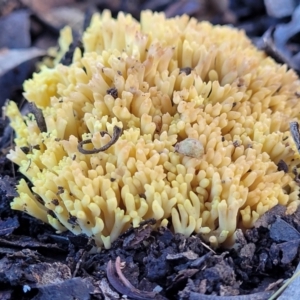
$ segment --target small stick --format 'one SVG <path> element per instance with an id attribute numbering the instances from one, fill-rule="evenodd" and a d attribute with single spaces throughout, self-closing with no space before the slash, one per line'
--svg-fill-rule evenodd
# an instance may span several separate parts
<path id="1" fill-rule="evenodd" d="M 79 259 L 77 263 L 72 277 L 76 277 L 77 273 L 78 273 L 79 269 L 81 266 L 83 262 L 87 256 L 88 252 L 84 250 L 83 251 L 83 252 L 80 259 Z"/>
<path id="2" fill-rule="evenodd" d="M 114 288 L 116 290 L 121 294 L 125 295 L 129 298 L 135 300 L 149 300 L 156 299 L 156 293 L 154 292 L 149 292 L 140 290 L 134 287 L 128 280 L 124 275 L 121 270 L 121 262 L 120 257 L 117 257 L 114 265 L 111 260 L 108 262 L 106 270 L 107 274 L 106 274 L 109 282 Z"/>
<path id="3" fill-rule="evenodd" d="M 29 158 L 29 163 L 25 171 L 26 173 L 28 171 L 31 165 L 31 158 Z"/>
<path id="4" fill-rule="evenodd" d="M 99 148 L 94 148 L 90 150 L 83 149 L 83 147 L 81 147 L 85 144 L 88 144 L 92 142 L 92 140 L 90 139 L 82 141 L 78 144 L 78 151 L 83 154 L 95 154 L 100 152 L 105 151 L 110 148 L 113 144 L 115 144 L 121 135 L 122 131 L 121 127 L 115 126 L 114 125 L 113 134 L 110 141 L 105 145 Z"/>
<path id="5" fill-rule="evenodd" d="M 290 122 L 290 131 L 296 145 L 298 151 L 300 154 L 300 137 L 299 126 L 298 122 L 294 121 L 292 122 Z"/>
<path id="6" fill-rule="evenodd" d="M 34 115 L 38 126 L 41 132 L 46 132 L 47 130 L 47 128 L 43 114 L 41 109 L 38 108 L 35 103 L 31 102 L 30 104 L 29 102 L 29 111 Z"/>

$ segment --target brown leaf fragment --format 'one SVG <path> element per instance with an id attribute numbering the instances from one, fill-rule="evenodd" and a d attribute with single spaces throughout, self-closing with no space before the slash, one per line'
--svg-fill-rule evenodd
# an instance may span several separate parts
<path id="1" fill-rule="evenodd" d="M 177 275 L 172 279 L 172 283 L 171 284 L 168 288 L 169 289 L 171 289 L 182 283 L 182 282 L 191 277 L 200 271 L 199 269 L 187 269 L 179 271 Z"/>
<path id="2" fill-rule="evenodd" d="M 274 223 L 274 222 L 276 219 L 276 217 L 281 217 L 285 215 L 286 210 L 286 206 L 280 205 L 276 205 L 270 210 L 265 213 L 255 222 L 254 227 L 256 228 L 263 227 L 268 228 L 270 224 Z"/>
<path id="3" fill-rule="evenodd" d="M 0 190 L 4 191 L 5 192 L 7 197 L 10 198 L 17 197 L 18 195 L 18 194 L 15 189 L 15 187 L 17 183 L 15 179 L 8 176 L 3 176 L 5 177 L 0 176 Z"/>
<path id="4" fill-rule="evenodd" d="M 187 14 L 188 15 L 194 15 L 196 14 L 204 8 L 202 2 L 203 1 L 193 1 L 185 0 L 182 0 L 178 1 L 174 1 L 174 4 L 170 5 L 165 11 L 166 16 L 169 17 L 173 17 L 177 15 Z"/>
<path id="5" fill-rule="evenodd" d="M 52 259 L 48 262 L 41 262 L 46 258 L 36 252 L 24 249 L 24 250 L 17 252 L 12 255 L 8 255 L 0 260 L 0 287 L 2 288 L 7 284 L 13 287 L 27 286 L 26 289 L 28 291 L 32 288 L 37 289 L 39 293 L 37 295 L 34 299 L 50 299 L 72 299 L 83 300 L 90 299 L 90 293 L 93 293 L 95 290 L 90 277 L 86 278 L 75 278 L 71 279 L 71 273 L 70 269 L 66 264 L 59 262 L 53 262 Z M 22 297 L 22 299 L 28 299 L 32 297 Z M 12 297 L 15 299 L 21 299 L 17 297 Z"/>
<path id="6" fill-rule="evenodd" d="M 198 258 L 192 262 L 190 266 L 193 268 L 200 268 L 211 255 L 212 257 L 213 252 L 208 252 L 208 253 Z"/>
<path id="7" fill-rule="evenodd" d="M 279 24 L 275 27 L 273 26 L 268 29 L 265 33 L 262 38 L 262 43 L 261 48 L 270 56 L 280 63 L 284 63 L 298 72 L 300 71 L 299 60 L 298 62 L 299 57 L 297 54 L 295 55 L 289 46 L 290 40 L 298 34 L 300 29 L 300 24 L 299 20 L 300 12 L 300 5 L 297 8 L 293 10 L 292 19 L 289 23 L 283 23 Z"/>
<path id="8" fill-rule="evenodd" d="M 264 0 L 264 2 L 268 15 L 277 18 L 281 18 L 286 17 L 292 15 L 297 5 L 297 1 L 293 0 Z"/>
<path id="9" fill-rule="evenodd" d="M 149 238 L 153 229 L 151 224 L 147 224 L 138 228 L 135 228 L 133 232 L 129 235 L 125 237 L 123 243 L 123 247 L 126 249 L 132 249 L 136 248 L 140 246 L 142 242 Z"/>
<path id="10" fill-rule="evenodd" d="M 61 283 L 57 283 L 46 285 L 39 287 L 39 293 L 33 298 L 36 300 L 46 300 L 63 299 L 61 300 L 69 299 L 84 300 L 91 299 L 91 294 L 95 294 L 94 293 L 96 289 L 92 283 L 91 277 L 83 278 L 78 277 L 66 280 Z"/>
<path id="11" fill-rule="evenodd" d="M 281 264 L 289 265 L 296 257 L 297 254 L 299 249 L 300 241 L 300 240 L 293 240 L 295 241 L 291 241 L 279 244 L 278 246 L 282 252 Z"/>
<path id="12" fill-rule="evenodd" d="M 49 1 L 31 0 L 21 0 L 22 4 L 28 7 L 36 13 L 38 14 L 40 13 L 41 14 L 45 12 L 50 10 L 52 8 L 61 6 L 66 5 L 64 6 L 74 4 L 75 1 L 73 0 L 53 0 Z"/>
<path id="13" fill-rule="evenodd" d="M 107 277 L 109 282 L 120 294 L 125 295 L 129 298 L 135 300 L 150 300 L 155 299 L 155 297 L 156 293 L 143 291 L 137 289 L 126 279 L 121 270 L 121 264 L 120 257 L 117 257 L 114 265 L 111 260 L 108 262 L 107 267 Z"/>
<path id="14" fill-rule="evenodd" d="M 25 79 L 26 79 L 31 75 L 35 68 L 35 64 L 38 59 L 46 54 L 46 52 L 40 49 L 34 48 L 30 48 L 26 49 L 10 49 L 12 50 L 4 49 L 0 49 L 0 91 L 1 89 L 0 98 L 0 104 L 2 107 L 4 103 L 16 89 L 16 87 L 21 86 Z"/>
<path id="15" fill-rule="evenodd" d="M 56 7 L 49 10 L 43 13 L 39 14 L 39 18 L 46 24 L 51 28 L 55 28 L 53 29 L 58 30 L 66 26 L 70 26 L 74 31 L 81 32 L 83 28 L 84 18 L 84 12 L 79 9 L 73 6 L 59 6 L 61 7 Z"/>
<path id="16" fill-rule="evenodd" d="M 33 282 L 36 287 L 46 286 L 44 285 L 60 284 L 67 280 L 71 278 L 71 272 L 68 266 L 64 264 L 59 262 L 55 262 L 51 263 L 42 262 L 42 263 L 31 264 L 26 268 L 24 276 L 29 282 Z"/>
<path id="17" fill-rule="evenodd" d="M 300 233 L 292 226 L 285 221 L 278 217 L 275 222 L 271 225 L 270 232 L 270 236 L 274 241 L 279 242 L 287 242 L 295 240 L 300 240 Z"/>
<path id="18" fill-rule="evenodd" d="M 0 26 L 1 30 L 0 39 L 0 48 L 6 48 L 15 49 L 26 48 L 30 47 L 31 43 L 30 36 L 30 27 L 29 12 L 25 10 L 18 10 L 5 17 L 0 18 Z"/>
<path id="19" fill-rule="evenodd" d="M 142 230 L 142 229 L 152 225 L 154 225 L 156 224 L 156 220 L 153 218 L 142 221 L 139 225 L 140 226 L 136 228 L 132 227 L 129 227 L 120 237 L 128 236 L 129 235 L 137 230 Z M 146 199 L 146 197 L 144 194 L 144 198 L 142 194 L 139 195 L 139 196 L 144 199 Z"/>

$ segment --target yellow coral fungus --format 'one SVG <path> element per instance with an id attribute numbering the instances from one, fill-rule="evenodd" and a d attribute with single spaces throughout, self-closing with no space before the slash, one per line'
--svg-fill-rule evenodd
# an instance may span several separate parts
<path id="1" fill-rule="evenodd" d="M 24 179 L 18 185 L 18 195 L 11 204 L 12 209 L 22 210 L 50 224 L 59 231 L 68 229 L 76 234 L 83 233 L 93 237 L 99 246 L 109 247 L 114 240 L 131 225 L 136 226 L 145 219 L 156 218 L 158 226 L 170 223 L 175 231 L 188 236 L 194 232 L 203 234 L 214 246 L 231 238 L 237 227 L 250 228 L 257 218 L 278 203 L 287 206 L 291 213 L 298 205 L 299 186 L 294 180 L 293 170 L 300 162 L 298 153 L 289 129 L 289 123 L 299 119 L 300 103 L 297 96 L 300 91 L 300 84 L 294 72 L 276 63 L 254 47 L 243 32 L 228 27 L 214 26 L 206 22 L 198 22 L 185 16 L 168 19 L 161 13 L 142 12 L 140 24 L 129 15 L 121 13 L 114 20 L 106 10 L 102 15 L 95 15 L 83 36 L 84 53 L 76 49 L 71 66 L 65 66 L 55 61 L 54 68 L 44 68 L 24 84 L 24 96 L 42 110 L 47 129 L 42 133 L 33 115 L 22 116 L 13 101 L 8 105 L 7 114 L 16 133 L 15 149 L 10 151 L 8 158 L 20 166 L 20 171 L 33 183 L 30 189 Z M 276 166 L 283 160 L 288 168 L 285 173 Z M 32 151 L 24 153 L 24 147 Z"/>

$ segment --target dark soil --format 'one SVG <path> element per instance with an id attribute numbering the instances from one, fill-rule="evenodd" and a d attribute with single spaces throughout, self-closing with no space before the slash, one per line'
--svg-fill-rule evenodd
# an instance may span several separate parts
<path id="1" fill-rule="evenodd" d="M 283 281 L 292 276 L 300 260 L 300 209 L 293 216 L 286 216 L 284 207 L 277 206 L 258 220 L 254 228 L 244 232 L 237 230 L 237 241 L 233 248 L 212 250 L 199 236 L 185 237 L 179 234 L 174 234 L 167 228 L 153 229 L 154 220 L 147 220 L 139 228 L 127 230 L 113 245 L 111 249 L 93 253 L 94 242 L 85 236 L 75 236 L 71 233 L 57 234 L 53 228 L 23 213 L 11 210 L 9 204 L 16 193 L 14 188 L 21 176 L 15 167 L 5 156 L 12 145 L 12 132 L 7 125 L 7 120 L 1 118 L 0 124 L 0 300 L 9 299 L 65 299 L 124 299 L 125 295 L 129 299 L 238 299 L 267 299 L 281 286 Z M 22 103 L 22 82 L 30 76 L 36 62 L 45 52 L 32 52 L 33 46 L 44 50 L 56 43 L 59 29 L 70 21 L 70 17 L 58 22 L 55 12 L 58 2 L 68 8 L 75 8 L 81 17 L 81 26 L 85 27 L 92 13 L 98 9 L 111 8 L 114 14 L 121 10 L 129 11 L 137 18 L 141 9 L 164 10 L 168 16 L 184 13 L 203 19 L 205 15 L 211 22 L 224 24 L 229 23 L 245 30 L 255 43 L 279 61 L 284 62 L 299 72 L 300 66 L 298 56 L 300 44 L 298 31 L 289 37 L 274 33 L 283 23 L 297 26 L 299 22 L 291 17 L 294 9 L 284 15 L 272 15 L 272 5 L 268 7 L 269 16 L 263 1 L 230 0 L 230 6 L 221 11 L 217 4 L 203 5 L 204 1 L 77 1 L 73 0 L 55 1 L 24 1 L 18 0 L 10 1 L 0 0 L 0 57 L 8 54 L 11 60 L 0 66 L 0 106 L 8 97 Z M 17 51 L 21 48 L 28 49 L 29 57 L 23 60 L 15 58 L 13 50 Z M 3 48 L 8 48 L 9 53 L 3 54 Z M 70 15 L 74 18 L 74 12 L 68 11 Z M 15 24 L 13 20 L 18 20 L 19 25 Z M 76 24 L 73 28 L 76 36 Z"/>

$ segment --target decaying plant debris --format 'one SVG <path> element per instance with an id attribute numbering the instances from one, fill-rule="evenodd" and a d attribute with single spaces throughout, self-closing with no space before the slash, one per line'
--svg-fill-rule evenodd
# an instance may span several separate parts
<path id="1" fill-rule="evenodd" d="M 226 296 L 232 296 L 247 295 L 247 299 L 268 299 L 284 280 L 292 276 L 299 260 L 300 232 L 300 209 L 293 216 L 284 216 L 285 207 L 277 206 L 256 222 L 256 227 L 243 233 L 239 230 L 238 241 L 232 250 L 213 250 L 204 244 L 198 236 L 186 238 L 179 234 L 175 235 L 165 227 L 156 231 L 152 229 L 152 220 L 143 223 L 139 228 L 131 229 L 125 233 L 112 245 L 112 249 L 92 254 L 88 252 L 92 246 L 86 237 L 69 235 L 56 236 L 50 227 L 39 224 L 36 220 L 23 216 L 8 218 L 0 223 L 0 296 L 10 295 L 8 299 L 46 299 L 64 297 L 72 295 L 78 299 L 118 299 L 125 294 L 131 299 L 221 299 Z M 2 190 L 2 201 L 8 201 Z M 24 224 L 21 229 L 18 222 Z"/>

